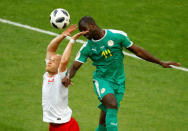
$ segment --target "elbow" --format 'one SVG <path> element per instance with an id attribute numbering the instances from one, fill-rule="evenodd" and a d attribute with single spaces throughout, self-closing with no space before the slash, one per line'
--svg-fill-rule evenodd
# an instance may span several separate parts
<path id="1" fill-rule="evenodd" d="M 82 63 L 75 61 L 71 67 L 73 70 L 78 70 L 82 64 Z"/>
<path id="2" fill-rule="evenodd" d="M 49 44 L 46 49 L 47 51 L 51 51 L 50 50 Z"/>
<path id="3" fill-rule="evenodd" d="M 50 43 L 49 45 L 48 45 L 46 50 L 50 52 L 52 52 L 56 51 L 56 48 L 52 46 L 51 45 Z"/>

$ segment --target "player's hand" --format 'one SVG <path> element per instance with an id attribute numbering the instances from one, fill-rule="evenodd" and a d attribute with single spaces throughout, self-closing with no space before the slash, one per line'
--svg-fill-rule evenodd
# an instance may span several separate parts
<path id="1" fill-rule="evenodd" d="M 77 29 L 77 26 L 76 25 L 72 25 L 68 27 L 62 34 L 66 36 L 70 36 L 71 33 Z"/>
<path id="2" fill-rule="evenodd" d="M 174 62 L 161 62 L 161 64 L 159 64 L 165 68 L 172 68 L 172 66 L 180 66 L 180 63 Z"/>
<path id="3" fill-rule="evenodd" d="M 88 33 L 90 31 L 83 31 L 81 32 L 80 32 L 74 35 L 72 38 L 74 40 L 78 39 L 79 37 Z"/>
<path id="4" fill-rule="evenodd" d="M 64 77 L 62 80 L 62 83 L 67 89 L 69 85 L 73 85 L 73 84 L 69 78 L 68 77 Z"/>

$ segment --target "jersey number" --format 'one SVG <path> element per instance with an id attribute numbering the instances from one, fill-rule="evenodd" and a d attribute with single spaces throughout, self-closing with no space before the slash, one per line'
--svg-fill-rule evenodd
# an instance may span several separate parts
<path id="1" fill-rule="evenodd" d="M 109 49 L 105 49 L 107 50 L 102 51 L 101 55 L 104 56 L 105 56 L 106 60 L 108 57 L 108 55 L 112 56 L 112 55 Z"/>

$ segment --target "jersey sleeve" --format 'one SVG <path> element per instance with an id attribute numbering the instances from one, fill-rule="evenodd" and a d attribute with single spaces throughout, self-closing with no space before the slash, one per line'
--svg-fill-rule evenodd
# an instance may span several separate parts
<path id="1" fill-rule="evenodd" d="M 120 34 L 121 36 L 122 46 L 126 48 L 128 48 L 132 46 L 133 44 L 132 40 L 131 42 L 130 40 L 126 33 L 122 31 Z"/>
<path id="2" fill-rule="evenodd" d="M 85 63 L 86 62 L 89 55 L 89 50 L 87 46 L 88 43 L 85 43 L 80 49 L 80 51 L 78 52 L 76 57 L 75 60 L 76 61 L 83 63 Z"/>
<path id="3" fill-rule="evenodd" d="M 60 72 L 58 68 L 58 74 L 61 80 L 66 76 L 67 70 L 67 68 L 64 72 Z"/>

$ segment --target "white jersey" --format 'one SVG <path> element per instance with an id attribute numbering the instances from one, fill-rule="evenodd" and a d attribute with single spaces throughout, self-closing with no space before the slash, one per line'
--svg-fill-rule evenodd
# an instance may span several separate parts
<path id="1" fill-rule="evenodd" d="M 48 72 L 44 73 L 43 77 L 42 96 L 43 117 L 43 121 L 46 122 L 51 123 L 55 123 L 59 124 L 68 122 L 71 119 L 72 111 L 68 106 L 68 88 L 65 88 L 61 81 L 65 76 L 66 74 L 66 70 L 65 72 L 61 72 L 55 75 L 51 78 L 49 76 Z"/>

